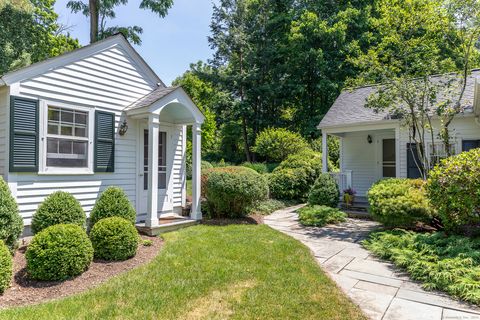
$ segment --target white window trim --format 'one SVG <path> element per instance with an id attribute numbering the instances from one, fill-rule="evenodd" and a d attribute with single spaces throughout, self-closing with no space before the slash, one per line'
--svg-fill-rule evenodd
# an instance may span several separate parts
<path id="1" fill-rule="evenodd" d="M 455 155 L 459 154 L 462 150 L 461 139 L 452 138 L 451 140 L 450 138 L 450 145 L 453 146 L 454 146 L 455 150 L 454 151 L 454 155 Z M 441 141 L 436 141 L 432 142 L 431 141 L 427 142 L 427 156 L 430 162 L 432 159 L 431 148 L 432 144 L 442 144 L 443 146 L 443 142 Z"/>
<path id="2" fill-rule="evenodd" d="M 92 108 L 46 100 L 41 100 L 40 105 L 39 128 L 40 132 L 39 151 L 39 175 L 90 175 L 94 174 L 93 166 L 94 162 L 94 134 L 95 108 Z M 79 138 L 79 140 L 88 140 L 88 167 L 82 168 L 53 167 L 49 167 L 46 165 L 47 147 L 48 112 L 48 106 L 63 108 L 88 112 L 88 138 Z"/>

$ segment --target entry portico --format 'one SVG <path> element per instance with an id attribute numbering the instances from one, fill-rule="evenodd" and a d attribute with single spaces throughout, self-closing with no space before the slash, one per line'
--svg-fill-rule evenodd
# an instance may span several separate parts
<path id="1" fill-rule="evenodd" d="M 173 199 L 174 188 L 173 183 L 175 166 L 173 161 L 177 155 L 182 158 L 183 168 L 178 168 L 179 172 L 183 173 L 182 183 L 185 187 L 185 146 L 187 125 L 192 127 L 192 202 L 190 216 L 191 220 L 200 220 L 202 216 L 200 202 L 201 132 L 201 127 L 205 117 L 181 87 L 169 87 L 167 88 L 159 88 L 126 108 L 126 116 L 139 122 L 139 147 L 140 153 L 138 158 L 139 170 L 139 178 L 137 184 L 137 198 L 140 202 L 137 208 L 139 214 L 146 213 L 145 226 L 151 228 L 158 226 L 160 217 L 174 214 Z M 174 132 L 181 132 L 183 146 L 177 150 L 174 147 Z M 183 186 L 182 207 L 185 207 L 185 190 Z"/>

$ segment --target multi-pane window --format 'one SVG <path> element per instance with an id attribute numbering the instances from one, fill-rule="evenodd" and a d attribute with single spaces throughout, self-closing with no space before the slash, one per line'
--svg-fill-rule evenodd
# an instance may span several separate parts
<path id="1" fill-rule="evenodd" d="M 47 167 L 68 167 L 77 168 L 88 167 L 88 112 L 49 106 L 48 109 L 47 149 L 46 163 Z"/>
<path id="2" fill-rule="evenodd" d="M 432 167 L 438 163 L 443 159 L 447 158 L 448 156 L 446 148 L 443 142 L 436 142 L 434 143 L 430 143 L 428 144 L 429 148 L 428 150 L 429 152 L 429 156 L 430 164 Z M 453 141 L 451 144 L 450 142 L 450 154 L 454 155 L 455 153 L 456 155 L 456 145 Z"/>

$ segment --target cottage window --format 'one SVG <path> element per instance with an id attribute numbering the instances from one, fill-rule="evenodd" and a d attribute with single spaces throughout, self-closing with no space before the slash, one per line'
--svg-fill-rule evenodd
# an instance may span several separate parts
<path id="1" fill-rule="evenodd" d="M 443 142 L 437 142 L 433 143 L 428 143 L 428 148 L 430 164 L 432 167 L 440 162 L 440 160 L 447 158 L 448 156 L 446 148 Z M 454 154 L 458 153 L 455 151 L 457 150 L 455 142 L 451 142 L 450 145 L 450 154 L 454 155 Z"/>
<path id="2" fill-rule="evenodd" d="M 90 116 L 88 111 L 52 106 L 48 106 L 47 116 L 45 166 L 48 168 L 89 168 L 89 139 L 92 139 L 89 135 L 89 126 Z"/>

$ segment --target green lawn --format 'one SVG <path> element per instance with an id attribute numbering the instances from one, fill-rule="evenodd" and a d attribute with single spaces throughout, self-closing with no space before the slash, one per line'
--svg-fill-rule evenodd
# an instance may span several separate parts
<path id="1" fill-rule="evenodd" d="M 191 179 L 187 179 L 186 182 L 186 192 L 187 196 L 192 196 L 192 181 Z"/>
<path id="2" fill-rule="evenodd" d="M 298 242 L 264 225 L 232 225 L 227 227 L 197 226 L 164 235 L 167 242 L 159 255 L 152 263 L 124 274 L 89 292 L 57 301 L 30 307 L 0 311 L 0 319 L 222 319 L 366 319 L 360 312 L 320 270 L 307 248 Z"/>

